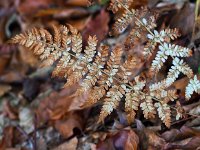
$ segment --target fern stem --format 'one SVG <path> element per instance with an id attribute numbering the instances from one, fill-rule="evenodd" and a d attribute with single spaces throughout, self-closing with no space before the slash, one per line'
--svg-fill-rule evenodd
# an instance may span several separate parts
<path id="1" fill-rule="evenodd" d="M 131 14 L 134 16 L 134 17 L 140 24 L 141 25 L 153 36 L 155 36 L 153 32 L 143 24 L 143 22 L 132 13 L 129 9 L 130 8 L 128 8 L 122 3 L 118 0 L 116 0 L 121 6 Z M 161 103 L 163 102 L 155 97 L 150 96 L 156 101 Z M 190 115 L 196 117 L 200 117 L 200 116 L 188 113 L 186 113 L 184 114 Z M 159 44 L 164 48 L 165 48 L 163 43 L 160 41 L 158 41 Z M 126 84 L 123 84 L 128 87 L 132 90 L 133 90 L 133 87 Z M 145 96 L 149 96 L 151 95 L 146 95 L 146 94 L 140 91 L 138 92 L 143 95 L 145 94 Z M 171 106 L 169 107 L 172 108 L 172 109 L 177 110 L 175 107 Z M 175 62 L 175 58 L 172 56 L 171 56 L 173 59 Z"/>

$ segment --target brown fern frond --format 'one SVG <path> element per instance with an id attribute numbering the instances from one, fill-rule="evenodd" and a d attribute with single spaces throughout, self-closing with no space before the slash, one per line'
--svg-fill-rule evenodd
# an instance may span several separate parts
<path id="1" fill-rule="evenodd" d="M 128 83 L 130 81 L 129 77 L 134 73 L 132 72 L 135 67 L 136 67 L 137 63 L 137 58 L 135 56 L 131 56 L 132 55 L 128 56 L 128 57 L 124 64 L 121 65 L 117 74 L 119 79 L 124 83 Z"/>
<path id="2" fill-rule="evenodd" d="M 153 92 L 151 91 L 163 90 L 167 88 L 168 86 L 166 84 L 166 80 L 164 80 L 153 84 L 149 86 L 150 91 Z"/>
<path id="3" fill-rule="evenodd" d="M 136 113 L 138 109 L 140 103 L 140 99 L 141 100 L 139 95 L 132 91 L 128 92 L 127 92 L 125 96 L 126 97 L 125 100 L 125 109 L 127 116 L 126 114 L 127 120 L 129 124 L 133 122 L 135 118 Z"/>
<path id="4" fill-rule="evenodd" d="M 167 90 L 169 91 L 163 90 L 159 90 L 151 92 L 151 96 L 156 98 L 159 99 L 163 99 L 165 103 L 168 103 L 169 101 L 173 101 L 178 98 L 177 91 L 175 90 Z"/>
<path id="5" fill-rule="evenodd" d="M 119 104 L 119 102 L 123 96 L 124 93 L 121 93 L 119 89 L 121 87 L 117 86 L 114 85 L 113 87 L 109 89 L 109 92 L 108 90 L 105 100 L 104 98 L 104 102 L 100 113 L 99 120 L 98 122 L 102 122 L 105 118 L 106 117 L 115 109 L 116 109 Z"/>
<path id="6" fill-rule="evenodd" d="M 171 112 L 170 108 L 168 104 L 164 103 L 157 102 L 156 104 L 155 102 L 155 107 L 157 107 L 157 109 L 159 117 L 168 128 L 171 126 Z"/>
<path id="7" fill-rule="evenodd" d="M 124 7 L 125 12 L 121 18 L 119 18 L 114 26 L 114 30 L 118 33 L 123 31 L 129 26 L 131 29 L 128 37 L 123 46 L 117 46 L 112 50 L 105 46 L 101 46 L 99 51 L 97 48 L 97 40 L 95 36 L 89 36 L 88 41 L 88 45 L 83 50 L 82 43 L 82 37 L 78 30 L 69 25 L 65 26 L 53 26 L 53 35 L 48 30 L 35 28 L 26 33 L 18 35 L 12 39 L 12 43 L 18 43 L 32 50 L 35 54 L 39 56 L 43 63 L 43 66 L 49 66 L 55 63 L 55 68 L 51 76 L 64 77 L 67 79 L 66 87 L 79 82 L 78 90 L 76 91 L 75 95 L 80 96 L 84 94 L 88 94 L 88 100 L 84 106 L 90 106 L 96 103 L 101 99 L 105 100 L 100 114 L 99 121 L 103 121 L 105 117 L 118 107 L 120 101 L 124 96 L 125 100 L 125 110 L 127 114 L 127 119 L 130 124 L 133 121 L 140 106 L 146 119 L 154 118 L 156 114 L 156 107 L 158 112 L 158 116 L 167 127 L 169 127 L 171 123 L 171 111 L 168 103 L 178 98 L 175 90 L 167 90 L 173 84 L 181 72 L 191 80 L 186 88 L 186 98 L 189 99 L 194 92 L 200 93 L 200 85 L 199 81 L 189 66 L 182 59 L 182 57 L 188 57 L 192 55 L 192 51 L 188 48 L 173 44 L 170 42 L 179 36 L 177 29 L 166 29 L 159 31 L 155 30 L 156 24 L 156 15 L 149 13 L 148 9 L 145 8 L 140 10 L 129 10 L 128 8 L 130 0 L 112 0 L 110 8 L 115 11 Z M 150 56 L 158 48 L 152 63 L 150 70 L 151 72 L 158 73 L 169 57 L 173 58 L 173 66 L 170 68 L 166 79 L 156 83 L 153 83 L 152 76 L 150 78 L 146 73 L 146 68 L 135 73 L 132 71 L 137 68 L 137 59 L 136 55 L 122 58 L 123 48 L 125 43 L 125 48 L 132 48 L 139 43 L 143 46 L 146 43 L 144 47 L 144 56 Z M 132 76 L 138 73 L 138 77 Z"/>
<path id="8" fill-rule="evenodd" d="M 81 95 L 86 92 L 90 91 L 90 89 L 94 86 L 101 76 L 103 74 L 101 69 L 103 69 L 106 63 L 108 56 L 109 48 L 106 46 L 101 46 L 100 50 L 95 58 L 95 61 L 94 59 L 93 65 L 92 65 L 88 67 L 89 71 L 85 78 L 81 83 L 79 88 L 78 89 L 76 93 L 76 95 Z M 91 106 L 90 101 L 87 101 L 85 105 L 86 106 Z M 93 105 L 93 102 L 92 103 Z"/>
<path id="9" fill-rule="evenodd" d="M 77 64 L 71 67 L 72 71 L 69 68 L 68 74 L 69 74 L 67 83 L 63 86 L 65 87 L 68 87 L 72 85 L 73 85 L 81 80 L 86 74 L 90 69 L 90 64 L 89 64 L 93 59 L 94 55 L 95 56 L 97 44 L 97 40 L 96 36 L 90 37 L 92 36 L 89 36 L 88 41 L 88 47 L 87 45 L 84 51 L 85 55 L 81 57 L 81 59 L 76 61 Z M 73 74 L 70 73 L 73 71 Z"/>
<path id="10" fill-rule="evenodd" d="M 110 10 L 114 13 L 115 13 L 120 9 L 122 9 L 122 5 L 123 5 L 128 8 L 131 4 L 133 1 L 134 0 L 121 0 L 117 1 L 115 0 L 111 0 L 110 4 L 108 8 L 108 10 Z"/>
<path id="11" fill-rule="evenodd" d="M 119 33 L 124 31 L 132 21 L 134 19 L 135 11 L 136 10 L 131 10 L 131 12 L 127 11 L 121 16 L 123 17 L 118 18 L 113 27 L 114 34 L 115 33 Z"/>
<path id="12" fill-rule="evenodd" d="M 123 52 L 121 47 L 117 46 L 111 53 L 111 55 L 107 63 L 107 67 L 104 71 L 100 78 L 97 82 L 97 86 L 93 87 L 95 88 L 91 90 L 90 95 L 88 99 L 88 102 L 85 103 L 90 104 L 91 104 L 95 103 L 105 95 L 107 89 L 108 90 L 112 85 L 114 80 L 113 78 L 117 73 L 119 69 L 121 62 L 121 58 L 122 52 Z"/>
<path id="13" fill-rule="evenodd" d="M 155 114 L 156 114 L 155 108 L 153 104 L 152 97 L 151 96 L 147 96 L 143 99 L 145 100 L 140 104 L 140 106 L 143 111 L 144 116 L 146 119 L 155 118 Z"/>

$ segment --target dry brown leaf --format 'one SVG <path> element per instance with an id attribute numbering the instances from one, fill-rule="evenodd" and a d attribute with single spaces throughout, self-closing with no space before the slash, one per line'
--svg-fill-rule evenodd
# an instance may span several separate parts
<path id="1" fill-rule="evenodd" d="M 38 66 L 39 62 L 38 58 L 32 53 L 25 48 L 24 47 L 20 47 L 19 50 L 19 56 L 16 56 L 19 58 L 17 58 L 20 63 L 27 64 L 33 67 L 34 67 Z"/>
<path id="2" fill-rule="evenodd" d="M 135 133 L 135 131 L 134 133 L 131 129 L 129 133 L 128 132 L 127 142 L 126 140 L 124 149 L 127 150 L 131 150 L 129 149 L 136 150 L 138 149 L 139 139 L 137 135 Z"/>
<path id="3" fill-rule="evenodd" d="M 37 17 L 39 17 L 52 16 L 56 19 L 64 19 L 62 18 L 66 19 L 67 18 L 78 17 L 82 18 L 82 16 L 84 16 L 88 15 L 88 11 L 84 10 L 86 9 L 78 8 L 67 8 L 69 9 L 63 8 L 65 9 L 60 8 L 54 9 L 56 8 L 48 8 L 50 9 L 46 9 L 38 11 L 34 16 Z"/>
<path id="4" fill-rule="evenodd" d="M 13 119 L 17 119 L 18 118 L 17 113 L 17 112 L 10 104 L 8 100 L 6 100 L 5 102 L 4 100 L 3 107 L 3 113 L 7 116 L 9 117 L 7 118 Z"/>
<path id="5" fill-rule="evenodd" d="M 89 17 L 82 17 L 81 19 L 75 20 L 69 20 L 68 23 L 76 28 L 80 31 L 82 31 L 86 26 L 91 19 L 90 15 Z"/>
<path id="6" fill-rule="evenodd" d="M 68 0 L 67 2 L 66 0 L 66 5 L 77 6 L 88 6 L 88 0 Z"/>
<path id="7" fill-rule="evenodd" d="M 190 137 L 199 136 L 200 138 L 200 131 L 184 126 L 182 126 L 180 130 L 176 129 L 172 129 L 169 131 L 164 132 L 162 135 L 163 138 L 168 142 L 173 142 L 175 141 L 184 139 Z"/>
<path id="8" fill-rule="evenodd" d="M 13 146 L 13 145 L 14 127 L 9 126 L 5 128 L 4 127 L 3 138 L 4 139 L 0 140 L 0 149 L 3 150 L 7 150 L 5 149 Z"/>
<path id="9" fill-rule="evenodd" d="M 64 138 L 67 138 L 73 135 L 74 134 L 73 129 L 76 128 L 80 129 L 81 130 L 83 126 L 84 123 L 82 118 L 80 114 L 72 112 L 70 114 L 69 112 L 66 116 L 65 115 L 66 119 L 60 120 L 56 120 L 54 124 L 55 127 Z"/>
<path id="10" fill-rule="evenodd" d="M 164 150 L 180 149 L 183 150 L 196 150 L 200 148 L 200 137 L 191 137 L 193 138 L 188 138 L 181 141 L 173 142 L 174 143 L 169 143 L 165 145 Z"/>
<path id="11" fill-rule="evenodd" d="M 2 96 L 12 89 L 13 88 L 9 85 L 6 85 L 0 84 L 0 96 Z"/>
<path id="12" fill-rule="evenodd" d="M 102 142 L 101 142 L 97 145 L 97 149 L 100 150 L 117 149 L 132 150 L 136 150 L 138 149 L 139 139 L 137 135 L 132 129 L 128 128 L 122 130 L 118 132 L 117 131 L 117 135 L 115 132 L 114 135 L 111 135 L 111 137 L 107 139 L 106 139 Z M 110 133 L 112 134 L 114 134 L 112 133 Z"/>
<path id="13" fill-rule="evenodd" d="M 99 42 L 103 40 L 106 36 L 108 32 L 109 28 L 108 26 L 109 20 L 110 20 L 109 15 L 105 10 L 101 10 L 101 11 L 96 17 L 91 19 L 88 23 L 86 27 L 83 32 L 83 39 L 87 39 L 89 36 L 89 35 L 91 36 L 96 35 Z"/>
<path id="14" fill-rule="evenodd" d="M 3 76 L 2 74 L 0 77 L 0 81 L 2 81 L 6 83 L 21 82 L 23 81 L 24 76 L 18 72 L 14 71 L 7 71 L 9 72 L 5 72 Z"/>
<path id="15" fill-rule="evenodd" d="M 145 133 L 148 140 L 148 149 L 153 149 L 151 150 L 156 149 L 162 149 L 166 143 L 164 139 L 159 136 L 153 131 L 146 129 L 145 128 L 144 133 Z"/>
<path id="16" fill-rule="evenodd" d="M 0 58 L 0 74 L 2 74 L 6 67 L 7 67 L 10 60 L 10 56 L 8 55 L 1 55 Z"/>
<path id="17" fill-rule="evenodd" d="M 78 141 L 77 137 L 74 137 L 74 138 L 64 143 L 53 149 L 51 150 L 76 150 L 78 142 Z"/>
<path id="18" fill-rule="evenodd" d="M 183 7 L 179 10 L 177 14 L 171 18 L 170 24 L 170 28 L 179 28 L 181 32 L 182 36 L 184 36 L 192 33 L 194 24 L 195 21 L 193 20 L 195 19 L 194 16 L 195 16 L 194 13 L 194 5 L 193 5 L 189 3 L 185 3 Z"/>
<path id="19" fill-rule="evenodd" d="M 137 9 L 142 7 L 143 6 L 147 6 L 148 2 L 148 0 L 143 0 L 137 1 L 139 0 L 134 0 L 134 1 L 130 7 L 130 8 Z"/>
<path id="20" fill-rule="evenodd" d="M 59 93 L 57 92 L 52 92 L 50 96 L 44 99 L 40 104 L 36 112 L 37 112 L 37 114 L 39 122 L 45 122 L 49 120 L 55 120 L 59 119 L 63 116 L 68 112 L 68 109 L 70 105 L 73 100 L 73 99 L 70 98 L 71 91 L 67 90 L 69 89 L 65 89 Z"/>
<path id="21" fill-rule="evenodd" d="M 33 14 L 38 11 L 38 10 L 42 8 L 45 9 L 43 8 L 48 8 L 52 3 L 53 5 L 53 0 L 26 0 L 22 2 L 19 6 L 18 11 L 23 14 L 28 15 L 29 13 L 29 15 Z"/>

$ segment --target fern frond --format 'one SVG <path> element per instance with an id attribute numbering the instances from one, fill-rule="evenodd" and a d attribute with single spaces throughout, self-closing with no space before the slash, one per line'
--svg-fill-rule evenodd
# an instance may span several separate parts
<path id="1" fill-rule="evenodd" d="M 108 10 L 112 10 L 113 13 L 116 13 L 120 8 L 121 10 L 122 6 L 121 4 L 122 4 L 126 7 L 128 8 L 131 4 L 133 1 L 134 0 L 121 0 L 117 1 L 115 0 L 111 0 L 110 4 L 108 8 Z"/>
<path id="2" fill-rule="evenodd" d="M 88 100 L 84 106 L 90 106 L 95 103 L 99 100 L 106 94 L 106 90 L 107 90 L 112 86 L 114 79 L 114 77 L 117 73 L 119 69 L 121 61 L 121 56 L 123 51 L 121 50 L 123 49 L 118 46 L 116 46 L 112 53 L 111 51 L 111 55 L 107 63 L 107 67 L 104 71 L 104 72 L 101 76 L 97 82 L 97 86 L 95 86 L 92 90 L 91 88 L 90 94 Z"/>
<path id="3" fill-rule="evenodd" d="M 168 128 L 171 126 L 171 112 L 170 108 L 168 104 L 164 103 L 162 103 L 158 102 L 154 104 L 157 109 L 159 117 Z"/>
<path id="4" fill-rule="evenodd" d="M 193 79 L 190 79 L 189 83 L 186 88 L 185 95 L 187 100 L 191 98 L 191 96 L 193 93 L 194 92 L 198 93 L 199 95 L 200 93 L 200 82 L 197 78 L 197 75 L 195 75 Z"/>
<path id="5" fill-rule="evenodd" d="M 150 96 L 146 96 L 144 100 L 140 105 L 140 106 L 143 111 L 144 116 L 146 119 L 155 118 L 155 114 L 156 114 L 155 108 L 153 104 L 152 97 Z"/>
<path id="6" fill-rule="evenodd" d="M 160 49 L 157 53 L 155 58 L 152 63 L 150 70 L 153 72 L 158 73 L 160 69 L 161 69 L 163 65 L 166 61 L 168 57 L 169 56 L 165 53 L 165 49 L 163 49 L 160 45 L 159 47 Z"/>
<path id="7" fill-rule="evenodd" d="M 103 69 L 105 64 L 106 64 L 107 59 L 109 50 L 110 49 L 106 46 L 101 46 L 100 50 L 95 58 L 95 59 L 93 63 L 94 64 L 90 66 L 90 64 L 88 67 L 89 71 L 85 78 L 81 83 L 79 88 L 78 89 L 76 93 L 76 95 L 81 95 L 86 92 L 87 92 L 94 86 L 95 86 L 96 83 L 102 74 L 103 74 L 101 69 Z M 88 105 L 88 104 L 85 104 L 85 106 Z M 86 102 L 89 103 L 87 102 L 91 103 L 89 101 Z M 92 104 L 89 104 L 89 106 L 90 105 Z"/>
<path id="8" fill-rule="evenodd" d="M 149 86 L 150 91 L 163 90 L 166 88 L 167 88 L 166 81 L 167 80 L 164 80 L 153 84 Z"/>
<path id="9" fill-rule="evenodd" d="M 191 56 L 192 52 L 190 49 L 183 47 L 177 45 L 164 43 L 164 44 L 159 46 L 159 51 L 158 51 L 156 56 L 152 63 L 151 70 L 156 72 L 157 73 L 161 68 L 166 61 L 168 57 L 168 56 L 175 57 L 187 57 Z"/>
<path id="10" fill-rule="evenodd" d="M 135 11 L 133 8 L 131 11 L 127 11 L 123 14 L 121 18 L 118 18 L 113 27 L 114 32 L 117 33 L 123 32 L 128 26 L 132 21 L 134 18 Z"/>
<path id="11" fill-rule="evenodd" d="M 179 31 L 175 28 L 176 29 L 166 29 L 162 30 L 159 32 L 156 30 L 154 30 L 154 34 L 147 34 L 147 38 L 151 40 L 152 41 L 157 42 L 155 43 L 164 42 L 170 42 L 170 41 L 175 39 L 179 37 L 180 35 Z"/>
<path id="12" fill-rule="evenodd" d="M 157 45 L 159 44 L 157 43 L 164 42 L 170 42 L 170 41 L 175 39 L 179 37 L 180 35 L 179 31 L 175 28 L 176 29 L 166 29 L 162 30 L 159 32 L 156 30 L 154 30 L 154 34 L 147 34 L 147 38 L 149 39 L 146 45 L 145 44 L 144 52 L 144 56 L 146 57 L 150 57 L 155 50 Z"/>
<path id="13" fill-rule="evenodd" d="M 165 103 L 168 103 L 169 101 L 173 101 L 178 98 L 177 91 L 175 90 L 166 90 L 168 91 L 164 90 L 156 90 L 158 91 L 154 91 L 150 93 L 151 96 L 156 98 L 159 99 L 163 99 Z"/>
<path id="14" fill-rule="evenodd" d="M 120 79 L 120 81 L 122 81 L 123 83 L 127 83 L 131 80 L 129 78 L 132 74 L 133 73 L 132 70 L 136 67 L 137 63 L 137 58 L 134 56 L 128 56 L 127 61 L 126 59 L 125 63 L 120 66 L 119 71 L 117 74 Z"/>
<path id="15" fill-rule="evenodd" d="M 125 98 L 126 96 L 125 101 L 125 109 L 127 116 L 126 114 L 127 120 L 129 124 L 133 122 L 135 118 L 136 112 L 138 109 L 140 101 L 140 99 L 138 95 L 138 94 L 135 93 L 131 91 L 127 93 L 126 92 Z"/>
<path id="16" fill-rule="evenodd" d="M 97 40 L 96 36 L 92 36 L 94 37 L 89 36 L 88 41 L 88 47 L 87 45 L 84 51 L 85 55 L 81 56 L 83 57 L 79 56 L 80 57 L 81 57 L 80 59 L 76 61 L 76 65 L 72 66 L 72 68 L 73 74 L 69 75 L 68 77 L 68 81 L 64 86 L 64 87 L 68 87 L 80 81 L 86 74 L 90 69 L 90 65 L 89 64 L 93 59 L 94 55 L 95 56 L 97 44 Z M 71 74 L 70 70 L 69 71 Z"/>
<path id="17" fill-rule="evenodd" d="M 185 75 L 189 76 L 188 77 L 188 78 L 192 78 L 193 76 L 193 72 L 191 68 L 182 60 L 180 60 L 180 59 L 176 57 L 173 61 L 173 65 L 175 65 L 171 67 L 171 70 L 170 68 L 167 76 L 166 81 L 167 86 L 173 85 L 172 84 L 178 77 L 181 72 Z"/>
<path id="18" fill-rule="evenodd" d="M 139 93 L 140 90 L 141 92 L 144 87 L 146 82 L 147 81 L 139 81 L 139 76 L 137 76 L 136 78 L 135 76 L 135 80 L 136 84 L 132 87 L 132 90 L 128 89 L 129 90 L 124 90 L 126 91 L 125 98 L 125 110 L 127 114 L 126 116 L 127 118 L 128 123 L 132 123 L 133 122 L 135 118 L 136 112 L 137 111 L 140 104 L 141 100 L 143 100 L 145 97 Z"/>
<path id="19" fill-rule="evenodd" d="M 119 92 L 122 91 L 118 89 L 121 87 L 117 86 L 113 86 L 107 93 L 106 98 L 105 97 L 104 102 L 100 113 L 99 120 L 98 122 L 102 122 L 105 118 L 106 117 L 115 109 L 116 109 L 119 104 L 119 102 L 123 96 L 124 93 Z"/>
<path id="20" fill-rule="evenodd" d="M 159 49 L 154 60 L 152 61 L 152 65 L 150 71 L 158 72 L 170 56 L 173 60 L 173 65 L 169 70 L 167 78 L 157 83 L 153 83 L 149 85 L 150 80 L 146 76 L 145 71 L 141 70 L 141 74 L 133 79 L 134 69 L 137 68 L 137 57 L 132 55 L 122 59 L 123 47 L 117 46 L 112 51 L 106 46 L 102 46 L 97 50 L 97 40 L 96 36 L 89 36 L 88 41 L 88 45 L 83 50 L 82 43 L 82 37 L 78 30 L 69 25 L 67 26 L 52 26 L 54 35 L 44 29 L 33 29 L 24 34 L 18 35 L 12 39 L 12 43 L 18 43 L 32 50 L 35 54 L 39 56 L 43 63 L 43 66 L 49 66 L 55 63 L 56 66 L 51 76 L 64 77 L 68 80 L 64 87 L 68 87 L 73 84 L 80 83 L 75 94 L 75 95 L 80 96 L 86 93 L 88 96 L 88 100 L 83 106 L 90 106 L 96 103 L 101 99 L 105 100 L 100 114 L 99 121 L 101 121 L 115 109 L 118 107 L 119 103 L 123 96 L 125 97 L 125 110 L 127 114 L 127 119 L 130 124 L 133 121 L 140 105 L 145 118 L 154 118 L 156 114 L 156 107 L 158 112 L 159 117 L 166 126 L 169 127 L 171 123 L 171 111 L 168 103 L 178 98 L 175 90 L 167 90 L 168 87 L 173 84 L 181 72 L 191 80 L 186 89 L 186 98 L 190 98 L 193 92 L 196 92 L 200 94 L 199 81 L 190 68 L 180 57 L 190 57 L 192 53 L 190 49 L 169 43 L 179 36 L 178 30 L 166 29 L 159 31 L 153 29 L 156 27 L 156 15 L 152 15 L 147 8 L 139 10 L 128 10 L 129 4 L 132 0 L 112 0 L 109 8 L 116 12 L 123 7 L 126 10 L 122 17 L 118 19 L 114 26 L 115 33 L 122 32 L 130 25 L 131 29 L 128 38 L 126 39 L 125 48 L 132 48 L 139 43 L 147 43 L 144 48 L 144 56 L 150 56 L 158 46 Z M 141 81 L 139 76 L 143 77 L 143 72 L 145 80 Z"/>

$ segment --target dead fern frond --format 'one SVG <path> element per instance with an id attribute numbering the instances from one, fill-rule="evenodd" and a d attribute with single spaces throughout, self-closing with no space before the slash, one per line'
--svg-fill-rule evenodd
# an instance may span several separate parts
<path id="1" fill-rule="evenodd" d="M 132 21 L 134 19 L 135 11 L 136 10 L 131 10 L 131 12 L 127 11 L 124 13 L 122 17 L 117 19 L 116 23 L 114 24 L 113 29 L 115 33 L 120 33 L 124 31 Z"/>
<path id="2" fill-rule="evenodd" d="M 146 119 L 155 118 L 155 114 L 156 114 L 155 108 L 153 104 L 153 101 L 151 96 L 146 96 L 145 95 L 144 100 L 140 105 L 140 106 L 143 111 L 144 116 Z"/>
<path id="3" fill-rule="evenodd" d="M 186 88 L 186 93 L 185 91 L 186 99 L 189 100 L 190 99 L 192 94 L 194 93 L 192 92 L 195 92 L 199 94 L 200 94 L 200 81 L 198 80 L 196 74 L 193 79 L 190 79 L 189 83 Z"/>
<path id="4" fill-rule="evenodd" d="M 171 127 L 171 110 L 168 104 L 164 103 L 157 102 L 159 103 L 155 103 L 155 107 L 157 107 L 157 109 L 159 117 L 169 129 L 170 125 Z"/>
<path id="5" fill-rule="evenodd" d="M 17 43 L 26 47 L 33 51 L 33 53 L 39 56 L 43 63 L 43 66 L 49 66 L 55 63 L 56 67 L 53 71 L 52 76 L 57 77 L 63 77 L 67 79 L 66 88 L 76 83 L 80 83 L 75 94 L 76 96 L 80 96 L 86 93 L 88 94 L 88 100 L 83 107 L 87 107 L 96 103 L 102 99 L 104 101 L 100 114 L 99 121 L 103 121 L 105 117 L 114 111 L 118 107 L 120 102 L 123 97 L 125 98 L 125 111 L 127 114 L 127 120 L 130 124 L 134 119 L 139 107 L 142 109 L 145 119 L 155 118 L 157 109 L 158 116 L 167 127 L 170 127 L 171 123 L 171 112 L 169 102 L 177 99 L 178 97 L 176 91 L 167 89 L 175 82 L 181 72 L 191 80 L 186 88 L 186 99 L 190 99 L 194 91 L 200 94 L 200 82 L 194 74 L 190 67 L 183 61 L 182 57 L 188 57 L 192 55 L 192 51 L 188 48 L 177 45 L 171 43 L 171 41 L 179 37 L 178 29 L 166 29 L 159 31 L 155 30 L 156 24 L 156 15 L 151 15 L 148 10 L 149 9 L 144 8 L 141 10 L 129 10 L 128 7 L 131 0 L 112 0 L 110 7 L 114 12 L 124 8 L 125 12 L 121 18 L 117 19 L 114 29 L 117 33 L 124 31 L 128 26 L 133 27 L 125 43 L 124 44 L 126 48 L 132 48 L 137 42 L 146 43 L 143 50 L 146 61 L 154 52 L 156 55 L 152 62 L 150 70 L 152 72 L 156 75 L 170 56 L 173 60 L 172 62 L 173 66 L 169 70 L 166 78 L 159 82 L 154 83 L 152 77 L 143 77 L 143 69 L 137 77 L 133 76 L 134 72 L 133 71 L 137 66 L 137 55 L 131 55 L 122 60 L 123 46 L 115 46 L 112 50 L 107 46 L 101 46 L 97 49 L 97 40 L 96 36 L 89 36 L 87 45 L 83 50 L 82 41 L 82 37 L 78 30 L 69 25 L 67 26 L 53 26 L 54 35 L 44 29 L 38 29 L 34 28 L 26 33 L 15 36 L 12 40 L 13 43 Z"/>
<path id="6" fill-rule="evenodd" d="M 107 8 L 110 10 L 114 13 L 116 13 L 118 10 L 123 8 L 122 4 L 128 8 L 130 6 L 133 1 L 134 0 L 121 0 L 117 1 L 115 0 L 111 0 L 110 3 L 109 7 Z"/>

